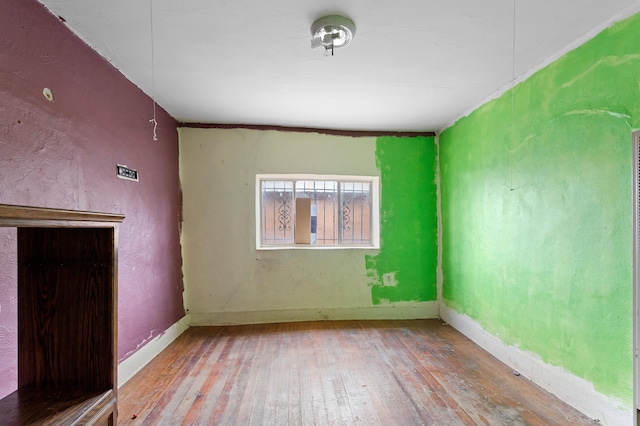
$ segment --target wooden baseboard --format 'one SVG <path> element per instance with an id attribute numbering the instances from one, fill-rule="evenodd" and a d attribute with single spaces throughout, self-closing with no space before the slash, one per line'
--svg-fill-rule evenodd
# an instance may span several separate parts
<path id="1" fill-rule="evenodd" d="M 190 313 L 191 325 L 196 326 L 229 325 L 251 324 L 285 322 L 306 321 L 339 320 L 413 319 L 430 319 L 439 317 L 438 301 L 429 302 L 415 302 L 354 308 L 329 308 L 261 311 Z"/>
<path id="2" fill-rule="evenodd" d="M 190 319 L 188 314 L 164 332 L 147 342 L 132 355 L 118 364 L 118 388 L 125 384 L 132 377 L 168 346 L 173 341 L 189 328 L 190 324 Z"/>

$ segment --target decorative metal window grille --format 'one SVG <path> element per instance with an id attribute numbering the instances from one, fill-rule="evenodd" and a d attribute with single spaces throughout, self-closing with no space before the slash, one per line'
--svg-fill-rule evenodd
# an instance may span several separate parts
<path id="1" fill-rule="evenodd" d="M 333 176 L 329 179 L 323 179 L 324 176 L 297 176 L 285 180 L 286 175 L 271 177 L 271 175 L 260 175 L 256 178 L 260 188 L 259 201 L 260 220 L 257 222 L 260 238 L 257 242 L 260 248 L 272 246 L 295 246 L 295 200 L 301 198 L 311 199 L 312 208 L 312 227 L 311 236 L 312 246 L 336 246 L 371 247 L 377 244 L 377 224 L 374 226 L 374 213 L 373 202 L 379 198 L 373 196 L 377 188 L 377 178 L 361 177 L 350 179 L 340 179 Z"/>
<path id="2" fill-rule="evenodd" d="M 281 181 L 261 181 L 262 207 L 262 241 L 264 245 L 283 244 L 292 244 L 294 240 L 293 215 L 294 202 L 293 189 L 293 182 Z"/>

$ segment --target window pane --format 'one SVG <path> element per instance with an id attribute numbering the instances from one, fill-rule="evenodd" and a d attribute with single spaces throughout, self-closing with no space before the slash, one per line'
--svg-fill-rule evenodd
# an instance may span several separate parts
<path id="1" fill-rule="evenodd" d="M 256 195 L 257 212 L 256 217 L 256 249 L 270 249 L 316 247 L 321 248 L 347 246 L 351 248 L 379 248 L 378 203 L 378 178 L 366 176 L 304 175 L 256 175 L 257 188 Z M 296 217 L 296 199 L 311 199 L 311 217 Z M 311 236 L 298 235 L 301 244 L 296 244 L 296 232 L 308 233 L 311 227 Z M 300 214 L 310 215 L 307 207 Z M 296 220 L 301 227 L 296 231 Z M 308 206 L 307 202 L 299 205 Z"/>
<path id="2" fill-rule="evenodd" d="M 336 245 L 339 243 L 338 236 L 338 196 L 337 188 L 339 184 L 335 181 L 296 181 L 295 185 L 296 189 L 296 198 L 310 198 L 315 208 L 317 214 L 316 225 L 316 245 Z"/>
<path id="3" fill-rule="evenodd" d="M 341 226 L 342 244 L 371 244 L 371 190 L 369 182 L 341 182 L 340 189 L 341 217 Z"/>
<path id="4" fill-rule="evenodd" d="M 293 181 L 261 181 L 262 203 L 262 243 L 266 245 L 292 244 L 294 240 L 293 217 Z"/>

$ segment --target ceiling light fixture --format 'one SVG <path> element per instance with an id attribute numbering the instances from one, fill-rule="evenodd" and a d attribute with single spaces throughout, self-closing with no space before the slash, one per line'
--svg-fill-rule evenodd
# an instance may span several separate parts
<path id="1" fill-rule="evenodd" d="M 326 55 L 330 50 L 332 55 L 335 48 L 343 47 L 350 43 L 355 34 L 356 28 L 352 20 L 348 18 L 338 15 L 330 15 L 318 19 L 311 25 L 311 36 L 312 34 L 311 44 L 311 48 L 324 47 Z"/>

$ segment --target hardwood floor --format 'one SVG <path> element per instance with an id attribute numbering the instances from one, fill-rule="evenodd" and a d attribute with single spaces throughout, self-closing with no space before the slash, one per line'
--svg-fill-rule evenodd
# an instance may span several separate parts
<path id="1" fill-rule="evenodd" d="M 436 320 L 413 320 L 409 321 L 337 321 L 215 327 L 197 327 L 189 329 L 125 385 L 119 392 L 119 425 L 474 425 L 537 425 L 598 424 L 512 371 L 451 327 Z"/>

